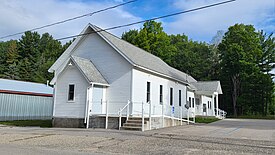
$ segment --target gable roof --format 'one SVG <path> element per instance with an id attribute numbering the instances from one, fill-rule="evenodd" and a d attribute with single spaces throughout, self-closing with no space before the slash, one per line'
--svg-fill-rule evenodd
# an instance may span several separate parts
<path id="1" fill-rule="evenodd" d="M 105 31 L 94 25 L 90 24 L 89 24 L 91 28 L 95 31 L 102 37 L 110 44 L 118 49 L 120 53 L 121 54 L 128 59 L 131 63 L 137 67 L 140 67 L 148 69 L 155 72 L 160 73 L 173 78 L 182 82 L 188 82 L 186 83 L 192 82 L 196 82 L 196 81 L 193 77 L 174 68 L 165 63 L 165 62 L 158 57 L 154 55 L 149 53 L 142 49 L 131 44 L 126 41 L 121 39 L 114 35 Z"/>
<path id="2" fill-rule="evenodd" d="M 135 46 L 117 37 L 112 34 L 105 31 L 94 25 L 90 24 L 89 23 L 81 33 L 82 34 L 88 33 L 94 31 L 110 45 L 124 58 L 132 65 L 137 68 L 161 75 L 183 83 L 187 84 L 190 82 L 196 82 L 196 81 L 193 77 L 174 68 L 170 66 L 160 59 L 160 58 L 153 55 L 147 52 L 142 49 Z M 58 59 L 54 64 L 50 67 L 49 72 L 52 72 L 56 70 L 62 63 L 63 62 L 70 57 L 70 54 L 77 45 L 85 35 L 80 35 Z"/>
<path id="3" fill-rule="evenodd" d="M 20 81 L 16 80 L 2 79 L 0 77 L 0 92 L 18 94 L 32 95 L 43 96 L 52 96 L 53 92 L 53 88 L 45 84 L 30 82 Z"/>
<path id="4" fill-rule="evenodd" d="M 222 94 L 222 90 L 221 88 L 220 81 L 197 81 L 199 82 L 190 83 L 193 84 L 196 88 L 196 93 L 201 94 L 211 95 L 215 92 L 219 93 L 217 94 Z"/>
<path id="5" fill-rule="evenodd" d="M 89 82 L 95 83 L 98 84 L 108 85 L 108 83 L 104 77 L 102 75 L 97 69 L 91 61 L 87 59 L 75 56 L 72 55 L 71 57 L 72 61 L 76 64 L 78 68 L 82 73 L 88 81 Z"/>

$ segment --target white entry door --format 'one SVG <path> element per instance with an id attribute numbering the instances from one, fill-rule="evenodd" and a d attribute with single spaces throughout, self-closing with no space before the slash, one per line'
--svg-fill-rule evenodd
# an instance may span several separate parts
<path id="1" fill-rule="evenodd" d="M 99 87 L 95 86 L 93 87 L 92 96 L 92 102 L 90 104 L 91 114 L 102 114 L 102 108 L 103 92 L 103 87 Z"/>

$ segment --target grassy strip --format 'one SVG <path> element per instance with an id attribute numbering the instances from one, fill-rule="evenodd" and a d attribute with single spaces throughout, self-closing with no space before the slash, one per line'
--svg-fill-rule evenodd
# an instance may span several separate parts
<path id="1" fill-rule="evenodd" d="M 275 116 L 273 115 L 264 116 L 258 115 L 245 115 L 243 116 L 239 116 L 235 117 L 231 116 L 227 116 L 227 118 L 233 118 L 248 119 L 264 119 L 271 120 L 275 120 Z"/>
<path id="2" fill-rule="evenodd" d="M 0 122 L 0 124 L 12 126 L 21 126 L 19 127 L 34 126 L 45 127 L 47 128 L 52 127 L 52 121 L 50 120 L 19 120 L 17 121 L 8 121 Z"/>
<path id="3" fill-rule="evenodd" d="M 220 119 L 213 117 L 196 117 L 195 120 L 196 123 L 210 123 L 218 121 Z"/>

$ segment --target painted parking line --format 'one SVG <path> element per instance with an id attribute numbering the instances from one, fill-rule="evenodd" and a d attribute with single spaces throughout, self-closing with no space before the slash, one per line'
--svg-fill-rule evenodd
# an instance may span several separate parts
<path id="1" fill-rule="evenodd" d="M 240 127 L 237 127 L 234 129 L 224 134 L 225 135 L 229 135 L 238 130 L 242 128 L 242 126 L 238 126 Z"/>
<path id="2" fill-rule="evenodd" d="M 213 130 L 209 131 L 209 134 L 207 135 L 229 135 L 238 130 L 242 128 L 242 126 L 238 126 L 238 127 L 231 129 L 233 128 L 220 128 Z"/>

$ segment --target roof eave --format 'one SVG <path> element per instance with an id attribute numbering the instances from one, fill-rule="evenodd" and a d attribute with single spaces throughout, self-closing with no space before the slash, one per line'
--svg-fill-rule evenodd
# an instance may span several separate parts
<path id="1" fill-rule="evenodd" d="M 147 71 L 160 76 L 165 77 L 169 79 L 171 79 L 175 81 L 183 84 L 189 86 L 190 85 L 187 81 L 183 81 L 172 77 L 158 72 L 156 71 L 154 71 L 150 69 L 137 65 L 135 65 L 134 68 L 139 68 L 139 69 Z"/>
<path id="2" fill-rule="evenodd" d="M 82 38 L 86 36 L 87 35 L 82 36 L 84 35 L 79 35 L 72 43 L 62 54 L 54 63 L 48 70 L 48 72 L 52 73 L 61 65 L 58 65 L 60 61 L 63 61 L 61 60 L 65 58 L 62 58 L 66 55 L 65 54 L 72 52 L 73 50 L 78 44 L 82 39 Z M 80 34 L 84 34 L 84 33 L 88 28 L 90 25 L 89 23 L 81 32 Z"/>
<path id="3" fill-rule="evenodd" d="M 100 83 L 94 82 L 90 82 L 90 84 L 98 85 L 102 86 L 106 86 L 109 87 L 111 85 L 109 84 Z"/>

